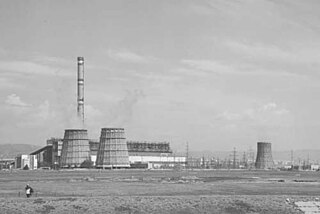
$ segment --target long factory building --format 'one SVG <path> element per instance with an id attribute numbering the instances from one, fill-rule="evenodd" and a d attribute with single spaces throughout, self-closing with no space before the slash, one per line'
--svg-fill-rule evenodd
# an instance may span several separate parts
<path id="1" fill-rule="evenodd" d="M 134 141 L 126 141 L 126 144 L 128 152 L 129 168 L 146 168 L 150 169 L 171 168 L 179 166 L 185 167 L 186 163 L 186 157 L 182 156 L 176 156 L 172 151 L 168 142 L 156 142 Z M 16 158 L 16 168 L 23 169 L 27 164 L 29 169 L 57 169 L 65 167 L 61 165 L 61 160 L 63 144 L 63 139 L 59 138 L 52 138 L 47 140 L 47 145 L 33 152 L 28 155 L 18 155 Z M 89 139 L 89 158 L 91 161 L 93 167 L 96 167 L 97 162 L 97 158 L 99 150 L 100 140 L 95 140 Z"/>

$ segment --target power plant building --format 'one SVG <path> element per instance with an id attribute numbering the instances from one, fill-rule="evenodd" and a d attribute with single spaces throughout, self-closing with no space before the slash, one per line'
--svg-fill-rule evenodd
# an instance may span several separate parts
<path id="1" fill-rule="evenodd" d="M 52 166 L 52 146 L 50 145 L 46 145 L 46 146 L 35 151 L 30 154 L 36 157 L 37 167 L 38 168 L 51 168 Z"/>
<path id="2" fill-rule="evenodd" d="M 177 166 L 186 166 L 186 157 L 182 156 L 178 156 L 174 155 L 172 151 L 168 142 L 158 142 L 160 143 L 150 142 L 128 141 L 127 143 L 129 154 L 129 160 L 131 167 L 142 168 L 171 168 Z"/>
<path id="3" fill-rule="evenodd" d="M 125 168 L 171 168 L 177 166 L 186 166 L 186 156 L 178 156 L 174 155 L 170 147 L 170 143 L 166 142 L 156 142 L 134 141 L 127 141 L 125 149 L 123 144 L 123 142 L 121 148 L 124 148 L 123 152 L 127 149 L 128 159 L 124 157 L 126 162 Z M 61 161 L 62 147 L 63 139 L 59 138 L 52 138 L 47 141 L 47 145 L 37 151 L 30 153 L 36 156 L 38 168 L 48 168 L 57 169 L 61 167 L 66 167 Z M 92 140 L 88 140 L 89 156 L 93 166 L 96 166 L 96 162 L 100 144 L 100 141 L 91 139 Z M 123 168 L 119 166 L 114 165 L 113 168 Z M 106 155 L 112 151 L 108 151 L 104 150 Z M 114 150 L 112 154 L 117 154 Z M 111 168 L 109 167 L 105 165 L 105 168 Z M 104 138 L 105 144 L 107 140 Z"/>
<path id="4" fill-rule="evenodd" d="M 37 162 L 38 164 L 37 157 L 36 155 L 19 154 L 15 159 L 15 168 L 18 169 L 28 169 L 33 170 L 38 168 Z"/>
<path id="5" fill-rule="evenodd" d="M 90 159 L 92 163 L 93 167 L 94 166 L 96 165 L 96 161 L 99 148 L 99 144 L 100 144 L 99 140 L 96 140 L 90 139 L 89 142 L 90 155 Z"/>
<path id="6" fill-rule="evenodd" d="M 52 165 L 51 167 L 55 169 L 59 167 L 60 163 L 61 154 L 63 142 L 63 139 L 59 138 L 52 138 L 47 140 L 47 146 L 52 146 L 52 162 L 51 160 Z"/>

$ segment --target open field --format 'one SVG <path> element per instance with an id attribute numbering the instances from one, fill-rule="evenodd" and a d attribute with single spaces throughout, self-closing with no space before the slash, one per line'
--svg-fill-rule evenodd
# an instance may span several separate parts
<path id="1" fill-rule="evenodd" d="M 291 172 L 269 171 L 216 171 L 212 170 L 186 171 L 163 171 L 125 170 L 107 170 L 45 171 L 0 171 L 0 213 L 302 213 L 293 205 L 292 201 L 300 201 L 313 200 L 320 196 L 319 189 L 320 181 L 319 172 Z M 35 191 L 33 198 L 26 198 L 24 194 L 24 187 L 28 183 L 33 187 Z M 291 202 L 285 202 L 288 197 Z"/>

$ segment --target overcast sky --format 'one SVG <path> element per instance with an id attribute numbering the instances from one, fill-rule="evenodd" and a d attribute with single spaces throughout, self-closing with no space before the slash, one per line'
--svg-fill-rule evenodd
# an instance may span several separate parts
<path id="1" fill-rule="evenodd" d="M 168 1 L 138 0 L 117 1 L 91 0 L 47 1 L 9 0 L 0 2 L 0 143 L 21 143 L 44 145 L 49 137 L 63 137 L 64 129 L 75 128 L 76 108 L 77 56 L 85 57 L 85 119 L 90 138 L 98 139 L 102 127 L 124 127 L 127 140 L 170 141 L 174 151 L 185 151 L 185 145 L 188 141 L 190 150 L 231 150 L 235 147 L 240 150 L 256 149 L 256 141 L 271 141 L 273 150 L 320 149 L 320 1 L 316 0 L 242 0 L 188 1 L 172 0 Z"/>

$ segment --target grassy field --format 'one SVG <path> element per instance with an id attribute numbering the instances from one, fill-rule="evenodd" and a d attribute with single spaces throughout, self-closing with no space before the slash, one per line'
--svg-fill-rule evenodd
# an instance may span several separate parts
<path id="1" fill-rule="evenodd" d="M 55 171 L 45 170 L 41 171 L 0 171 L 0 213 L 236 213 L 302 213 L 291 203 L 294 201 L 313 200 L 319 196 L 319 187 L 320 181 L 319 172 L 291 172 L 269 171 L 225 171 L 203 170 L 196 171 L 122 170 L 100 170 Z M 33 187 L 35 192 L 32 198 L 25 198 L 24 187 L 28 183 Z M 290 202 L 285 201 L 290 198 Z"/>

